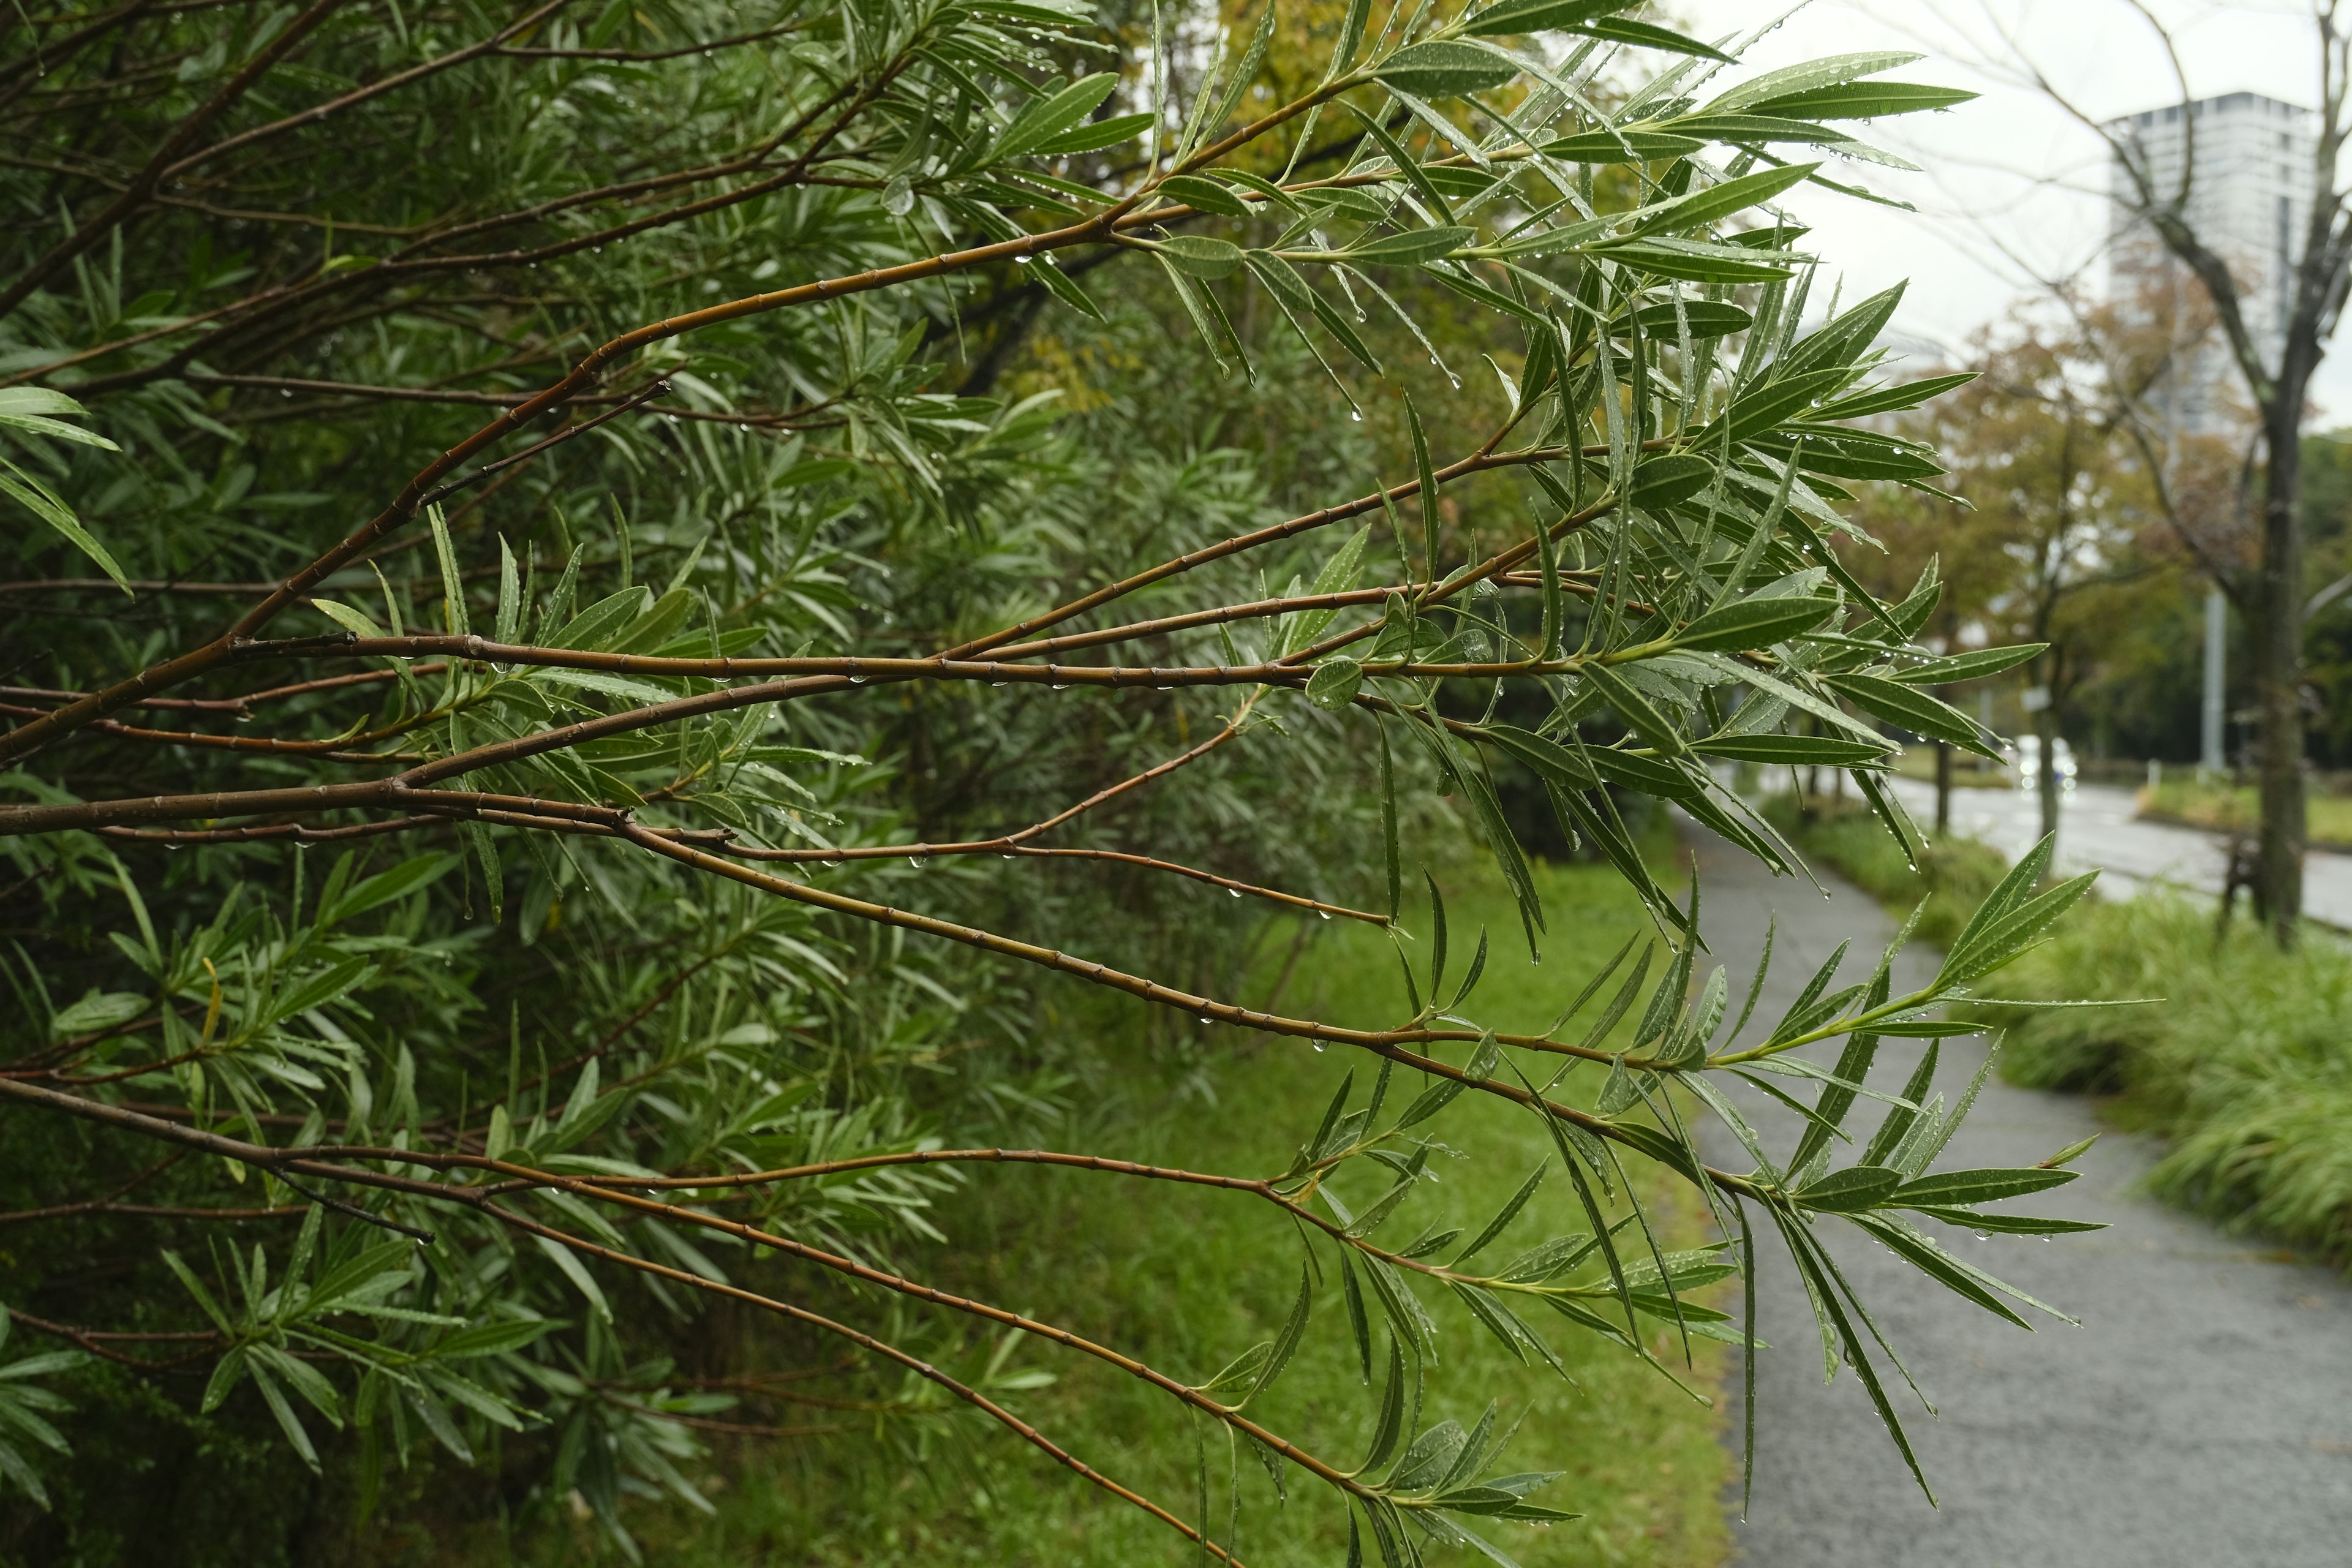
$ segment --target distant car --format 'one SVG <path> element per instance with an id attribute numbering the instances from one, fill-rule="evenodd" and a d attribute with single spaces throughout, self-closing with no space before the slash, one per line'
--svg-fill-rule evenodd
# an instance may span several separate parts
<path id="1" fill-rule="evenodd" d="M 2029 734 L 2018 738 L 2009 749 L 2011 764 L 2015 772 L 2018 789 L 2035 792 L 2039 787 L 2041 762 L 2040 737 Z M 2078 770 L 2076 760 L 2067 741 L 2060 736 L 2054 742 L 2054 773 L 2060 790 L 2070 791 L 2074 787 Z"/>

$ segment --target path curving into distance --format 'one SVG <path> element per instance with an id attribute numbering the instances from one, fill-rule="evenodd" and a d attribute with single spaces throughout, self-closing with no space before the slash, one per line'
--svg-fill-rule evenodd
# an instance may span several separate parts
<path id="1" fill-rule="evenodd" d="M 2338 1276 L 2157 1203 L 2135 1186 L 2158 1152 L 2152 1140 L 2110 1131 L 2079 1163 L 2076 1183 L 2004 1205 L 2025 1212 L 2110 1222 L 2111 1230 L 2047 1240 L 1930 1229 L 1977 1265 L 2082 1319 L 2024 1332 L 1950 1295 L 1846 1226 L 1823 1225 L 1823 1237 L 1941 1415 L 1930 1418 L 1885 1370 L 1941 1508 L 1927 1505 L 1851 1371 L 1823 1386 L 1819 1336 L 1793 1268 L 1768 1239 L 1760 1243 L 1758 1453 L 1753 1505 L 1743 1523 L 1737 1479 L 1725 1500 L 1745 1568 L 2334 1568 L 2352 1563 L 2352 1290 Z M 1842 938 L 1855 939 L 1845 973 L 1863 981 L 1895 925 L 1867 895 L 1820 870 L 1832 899 L 1762 867 L 1686 820 L 1682 826 L 1704 884 L 1704 927 L 1738 994 L 1747 985 L 1773 910 L 1780 925 L 1759 1018 L 1776 1018 Z M 1994 1077 L 1937 1167 L 2027 1166 L 2101 1129 L 2083 1099 L 2014 1088 Z M 1795 1117 L 1735 1080 L 1725 1084 L 1776 1151 L 1793 1145 Z M 1937 1087 L 1956 1100 L 1983 1058 L 1984 1041 L 1946 1041 Z M 1899 1090 L 1923 1042 L 1885 1040 L 1872 1084 Z M 1897 991 L 1931 974 L 1934 954 L 1919 951 L 1897 965 Z M 1709 1158 L 1741 1170 L 1749 1163 L 1727 1133 L 1719 1133 Z M 1733 1370 L 1725 1441 L 1738 1449 L 1740 1378 Z M 1866 1138 L 1877 1117 L 1867 1101 L 1853 1116 Z"/>

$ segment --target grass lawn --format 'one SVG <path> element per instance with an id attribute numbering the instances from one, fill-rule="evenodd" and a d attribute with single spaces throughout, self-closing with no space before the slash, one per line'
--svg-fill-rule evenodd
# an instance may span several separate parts
<path id="1" fill-rule="evenodd" d="M 651 1503 L 635 1516 L 655 1568 L 751 1568 L 765 1564 L 1172 1564 L 1203 1560 L 1172 1531 L 1080 1481 L 1000 1430 L 971 1428 L 975 1466 L 940 1441 L 915 1466 L 894 1460 L 890 1436 L 864 1434 L 743 1447 L 710 1517 Z M 979 1175 L 985 1196 L 948 1209 L 967 1259 L 915 1265 L 932 1278 L 1066 1325 L 1199 1382 L 1280 1326 L 1298 1285 L 1301 1250 L 1287 1221 L 1245 1197 L 1076 1173 L 1001 1168 Z M 1475 1423 L 1490 1396 L 1522 1425 L 1502 1468 L 1566 1472 L 1533 1500 L 1588 1516 L 1559 1526 L 1491 1525 L 1486 1532 L 1523 1563 L 1710 1568 L 1728 1549 L 1719 1495 L 1729 1468 L 1715 1413 L 1632 1357 L 1549 1317 L 1540 1324 L 1578 1384 L 1514 1360 L 1453 1300 L 1423 1292 L 1440 1327 L 1444 1391 L 1421 1417 Z M 1273 1174 L 1312 1131 L 1342 1075 L 1356 1067 L 1360 1096 L 1370 1070 L 1344 1052 L 1223 1032 L 1190 1095 L 1154 1090 L 1085 1141 L 1096 1152 L 1230 1173 Z M 1643 919 L 1613 873 L 1598 868 L 1538 868 L 1550 926 L 1543 965 L 1530 966 L 1507 896 L 1483 873 L 1449 899 L 1456 973 L 1483 923 L 1495 946 L 1472 1012 L 1500 1029 L 1542 1029 Z M 1193 1514 L 1196 1476 L 1189 1420 L 1161 1395 L 1099 1363 L 1023 1345 L 1018 1364 L 1052 1370 L 1058 1381 L 1006 1401 L 1077 1456 L 1185 1517 Z M 1481 1225 L 1552 1150 L 1532 1116 L 1469 1094 L 1424 1128 L 1460 1153 L 1391 1226 L 1399 1246 L 1426 1221 Z M 1306 1342 L 1263 1407 L 1269 1425 L 1345 1465 L 1360 1457 L 1374 1415 L 1335 1281 L 1320 1293 Z M 1369 927 L 1321 925 L 1283 1005 L 1350 1023 L 1389 1022 L 1407 1012 L 1388 941 Z M 1254 1457 L 1241 1454 L 1241 1558 L 1255 1566 L 1342 1563 L 1347 1524 L 1332 1496 L 1292 1469 L 1286 1505 Z M 1547 1184 L 1495 1247 L 1497 1260 L 1551 1235 L 1587 1229 L 1568 1184 Z M 1698 1243 L 1706 1224 L 1695 1196 L 1653 1181 L 1673 1246 Z M 1208 1462 L 1218 1536 L 1224 1534 L 1229 1458 L 1222 1436 L 1209 1434 Z M 1694 1388 L 1717 1386 L 1727 1348 L 1697 1339 Z M 574 1547 L 542 1540 L 534 1563 L 605 1555 L 582 1530 Z M 886 1322 L 890 1307 L 870 1297 L 852 1309 L 863 1321 Z M 1361 1173 L 1345 1196 L 1376 1196 Z M 1680 1351 L 1654 1342 L 1680 1372 Z M 1443 1550 L 1433 1561 L 1477 1561 Z"/>
<path id="2" fill-rule="evenodd" d="M 2009 770 L 1957 750 L 1953 757 L 1952 782 L 1955 788 L 1979 788 L 2010 789 L 2015 787 L 2014 774 Z M 1907 746 L 1895 759 L 1893 770 L 1902 775 L 1933 783 L 1936 771 L 1936 756 L 1932 745 Z"/>
<path id="3" fill-rule="evenodd" d="M 2138 792 L 2138 813 L 2142 817 L 2218 830 L 2253 829 L 2261 820 L 2257 791 L 2252 786 L 2234 787 L 2180 777 Z M 2315 847 L 2352 850 L 2352 798 L 2314 793 L 2307 795 L 2308 839 Z"/>

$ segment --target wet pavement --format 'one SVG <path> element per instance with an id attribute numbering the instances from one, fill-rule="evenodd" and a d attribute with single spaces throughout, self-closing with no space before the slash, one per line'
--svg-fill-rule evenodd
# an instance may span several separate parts
<path id="1" fill-rule="evenodd" d="M 1826 1222 L 1821 1234 L 1941 1415 L 1930 1417 L 1883 1366 L 1941 1508 L 1928 1507 L 1850 1370 L 1824 1387 L 1818 1330 L 1787 1256 L 1760 1237 L 1758 1454 L 1753 1507 L 1741 1523 L 1737 1483 L 1725 1501 L 1749 1568 L 2340 1568 L 2352 1559 L 2352 1291 L 2340 1278 L 2158 1204 L 2137 1189 L 2158 1150 L 2150 1139 L 2111 1131 L 2080 1162 L 2075 1184 L 2004 1205 L 2023 1212 L 2109 1222 L 2112 1229 L 2052 1240 L 1943 1232 L 1945 1246 L 2082 1321 L 2078 1328 L 2039 1316 L 2030 1334 L 1948 1293 L 1843 1223 Z M 1704 879 L 1708 941 L 1743 987 L 1773 910 L 1781 921 L 1761 1016 L 1774 1018 L 1840 939 L 1855 938 L 1850 978 L 1862 980 L 1894 924 L 1868 897 L 1817 868 L 1834 898 L 1781 879 L 1685 823 Z M 2029 1165 L 2100 1129 L 2084 1100 L 2012 1088 L 1994 1078 L 1937 1168 Z M 2082 791 L 2064 819 L 2083 854 L 2122 856 L 2137 840 L 2106 821 L 2106 794 Z M 1735 1082 L 1726 1085 L 1780 1154 L 1794 1143 L 1794 1118 Z M 1982 1040 L 1947 1041 L 1936 1087 L 1955 1100 L 1984 1057 Z M 1896 1089 L 1916 1060 L 1917 1042 L 1885 1041 L 1873 1081 Z M 2004 843 L 1999 800 L 1983 801 L 1983 818 L 1954 825 Z M 1744 1171 L 1749 1163 L 1727 1132 L 1708 1142 L 1713 1162 Z M 1924 982 L 1935 955 L 1915 951 L 1895 978 Z M 1735 1369 L 1726 1441 L 1738 1445 L 1740 1386 Z M 1877 1120 L 1867 1109 L 1854 1114 L 1865 1134 Z"/>

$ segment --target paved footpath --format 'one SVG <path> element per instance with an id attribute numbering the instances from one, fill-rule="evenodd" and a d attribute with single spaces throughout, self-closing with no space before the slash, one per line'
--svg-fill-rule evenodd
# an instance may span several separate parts
<path id="1" fill-rule="evenodd" d="M 1851 1371 L 1823 1386 L 1818 1332 L 1787 1256 L 1760 1236 L 1758 1448 L 1753 1510 L 1741 1523 L 1737 1481 L 1725 1500 L 1748 1568 L 2341 1568 L 2352 1562 L 2352 1290 L 2336 1275 L 2215 1229 L 2136 1191 L 2156 1152 L 2148 1140 L 2111 1131 L 2078 1164 L 2078 1182 L 2008 1205 L 2027 1212 L 2110 1222 L 2113 1229 L 2050 1240 L 1944 1233 L 1945 1243 L 1990 1271 L 2081 1318 L 2079 1329 L 2053 1321 L 2029 1334 L 1950 1295 L 1841 1223 L 1823 1224 L 1823 1237 L 1942 1415 L 1929 1418 L 1888 1372 L 1941 1509 L 1928 1508 Z M 1780 879 L 1686 822 L 1704 882 L 1705 930 L 1743 990 L 1773 910 L 1781 920 L 1761 1016 L 1775 1017 L 1843 936 L 1856 938 L 1849 979 L 1862 981 L 1894 928 L 1874 901 L 1841 881 L 1826 902 L 1806 883 Z M 1938 1168 L 2029 1165 L 2099 1129 L 2083 1100 L 2011 1088 L 1994 1077 Z M 1947 1041 L 1937 1087 L 1955 1100 L 1984 1057 L 1980 1040 Z M 1747 1112 L 1781 1153 L 1794 1143 L 1794 1119 L 1734 1082 Z M 1886 1041 L 1873 1083 L 1897 1089 L 1917 1060 L 1916 1042 Z M 1708 1146 L 1714 1162 L 1744 1170 L 1748 1163 L 1727 1133 Z M 1897 984 L 1924 983 L 1933 961 L 1924 952 L 1898 969 Z M 1740 1387 L 1734 1375 L 1727 1441 L 1738 1445 Z M 1877 1121 L 1867 1101 L 1853 1118 L 1867 1132 Z"/>

